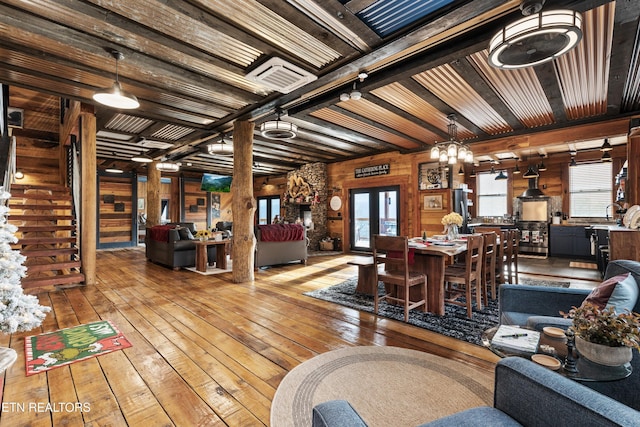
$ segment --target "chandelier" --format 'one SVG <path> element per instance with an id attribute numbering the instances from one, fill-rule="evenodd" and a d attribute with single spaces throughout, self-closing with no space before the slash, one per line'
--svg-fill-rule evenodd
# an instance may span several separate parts
<path id="1" fill-rule="evenodd" d="M 440 163 L 456 164 L 460 160 L 466 163 L 473 163 L 473 153 L 469 146 L 459 141 L 457 137 L 457 126 L 455 120 L 455 114 L 450 114 L 448 117 L 449 121 L 448 128 L 449 140 L 444 142 L 437 142 L 431 150 L 430 159 L 438 159 Z"/>
<path id="2" fill-rule="evenodd" d="M 273 139 L 291 139 L 297 137 L 297 126 L 293 123 L 280 120 L 280 117 L 282 112 L 279 108 L 277 111 L 277 117 L 275 121 L 271 121 L 263 122 L 260 126 L 260 131 L 262 136 L 266 138 Z"/>
<path id="3" fill-rule="evenodd" d="M 488 62 L 492 67 L 507 69 L 513 69 L 529 67 L 547 62 L 564 54 L 576 46 L 582 38 L 582 17 L 580 13 L 572 10 L 552 10 L 541 12 L 544 1 L 536 0 L 524 0 L 520 7 L 524 17 L 503 27 L 490 41 Z"/>
<path id="4" fill-rule="evenodd" d="M 232 144 L 227 144 L 224 139 L 224 134 L 219 142 L 213 143 L 207 145 L 207 149 L 208 153 L 212 155 L 223 156 L 233 156 L 233 148 Z"/>

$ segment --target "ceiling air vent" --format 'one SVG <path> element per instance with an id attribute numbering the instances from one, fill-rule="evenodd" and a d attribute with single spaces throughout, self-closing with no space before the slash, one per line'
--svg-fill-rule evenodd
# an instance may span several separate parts
<path id="1" fill-rule="evenodd" d="M 143 147 L 151 149 L 162 149 L 160 150 L 168 149 L 174 146 L 172 145 L 174 144 L 164 142 L 147 140 L 143 138 L 138 143 L 137 141 L 137 145 Z"/>
<path id="2" fill-rule="evenodd" d="M 279 58 L 272 58 L 267 61 L 246 75 L 247 78 L 279 92 L 286 94 L 306 84 L 316 80 L 318 77 L 297 66 L 287 62 Z"/>

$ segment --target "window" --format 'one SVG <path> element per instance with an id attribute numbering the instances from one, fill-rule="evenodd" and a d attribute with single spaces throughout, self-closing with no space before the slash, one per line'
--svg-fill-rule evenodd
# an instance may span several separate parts
<path id="1" fill-rule="evenodd" d="M 258 197 L 257 200 L 258 207 L 257 212 L 257 220 L 258 224 L 271 224 L 276 215 L 280 216 L 280 196 L 268 196 L 266 197 Z"/>
<path id="2" fill-rule="evenodd" d="M 478 216 L 502 216 L 508 212 L 507 195 L 507 184 L 510 180 L 495 180 L 495 175 L 488 172 L 477 173 L 478 203 Z"/>
<path id="3" fill-rule="evenodd" d="M 569 167 L 569 187 L 570 209 L 570 217 L 605 217 L 605 212 L 606 208 L 612 201 L 612 193 L 613 189 L 612 178 L 612 163 L 601 162 L 597 163 L 580 164 L 574 167 Z"/>

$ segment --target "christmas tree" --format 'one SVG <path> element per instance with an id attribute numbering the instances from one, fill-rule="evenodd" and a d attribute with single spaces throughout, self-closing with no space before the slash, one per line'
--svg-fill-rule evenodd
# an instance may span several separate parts
<path id="1" fill-rule="evenodd" d="M 20 252 L 11 248 L 11 243 L 16 243 L 18 240 L 15 234 L 17 227 L 6 222 L 9 211 L 8 199 L 12 196 L 0 186 L 0 332 L 7 333 L 12 333 L 20 331 L 28 331 L 36 327 L 40 326 L 50 308 L 39 304 L 39 300 L 36 296 L 24 294 L 21 284 L 21 279 L 26 276 L 26 267 L 22 265 L 26 259 Z"/>

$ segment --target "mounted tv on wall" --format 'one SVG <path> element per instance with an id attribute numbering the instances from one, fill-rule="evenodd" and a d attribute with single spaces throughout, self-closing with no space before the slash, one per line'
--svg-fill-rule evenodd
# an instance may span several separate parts
<path id="1" fill-rule="evenodd" d="M 201 187 L 202 191 L 223 193 L 224 192 L 230 192 L 231 190 L 232 177 L 204 173 L 202 178 Z"/>

